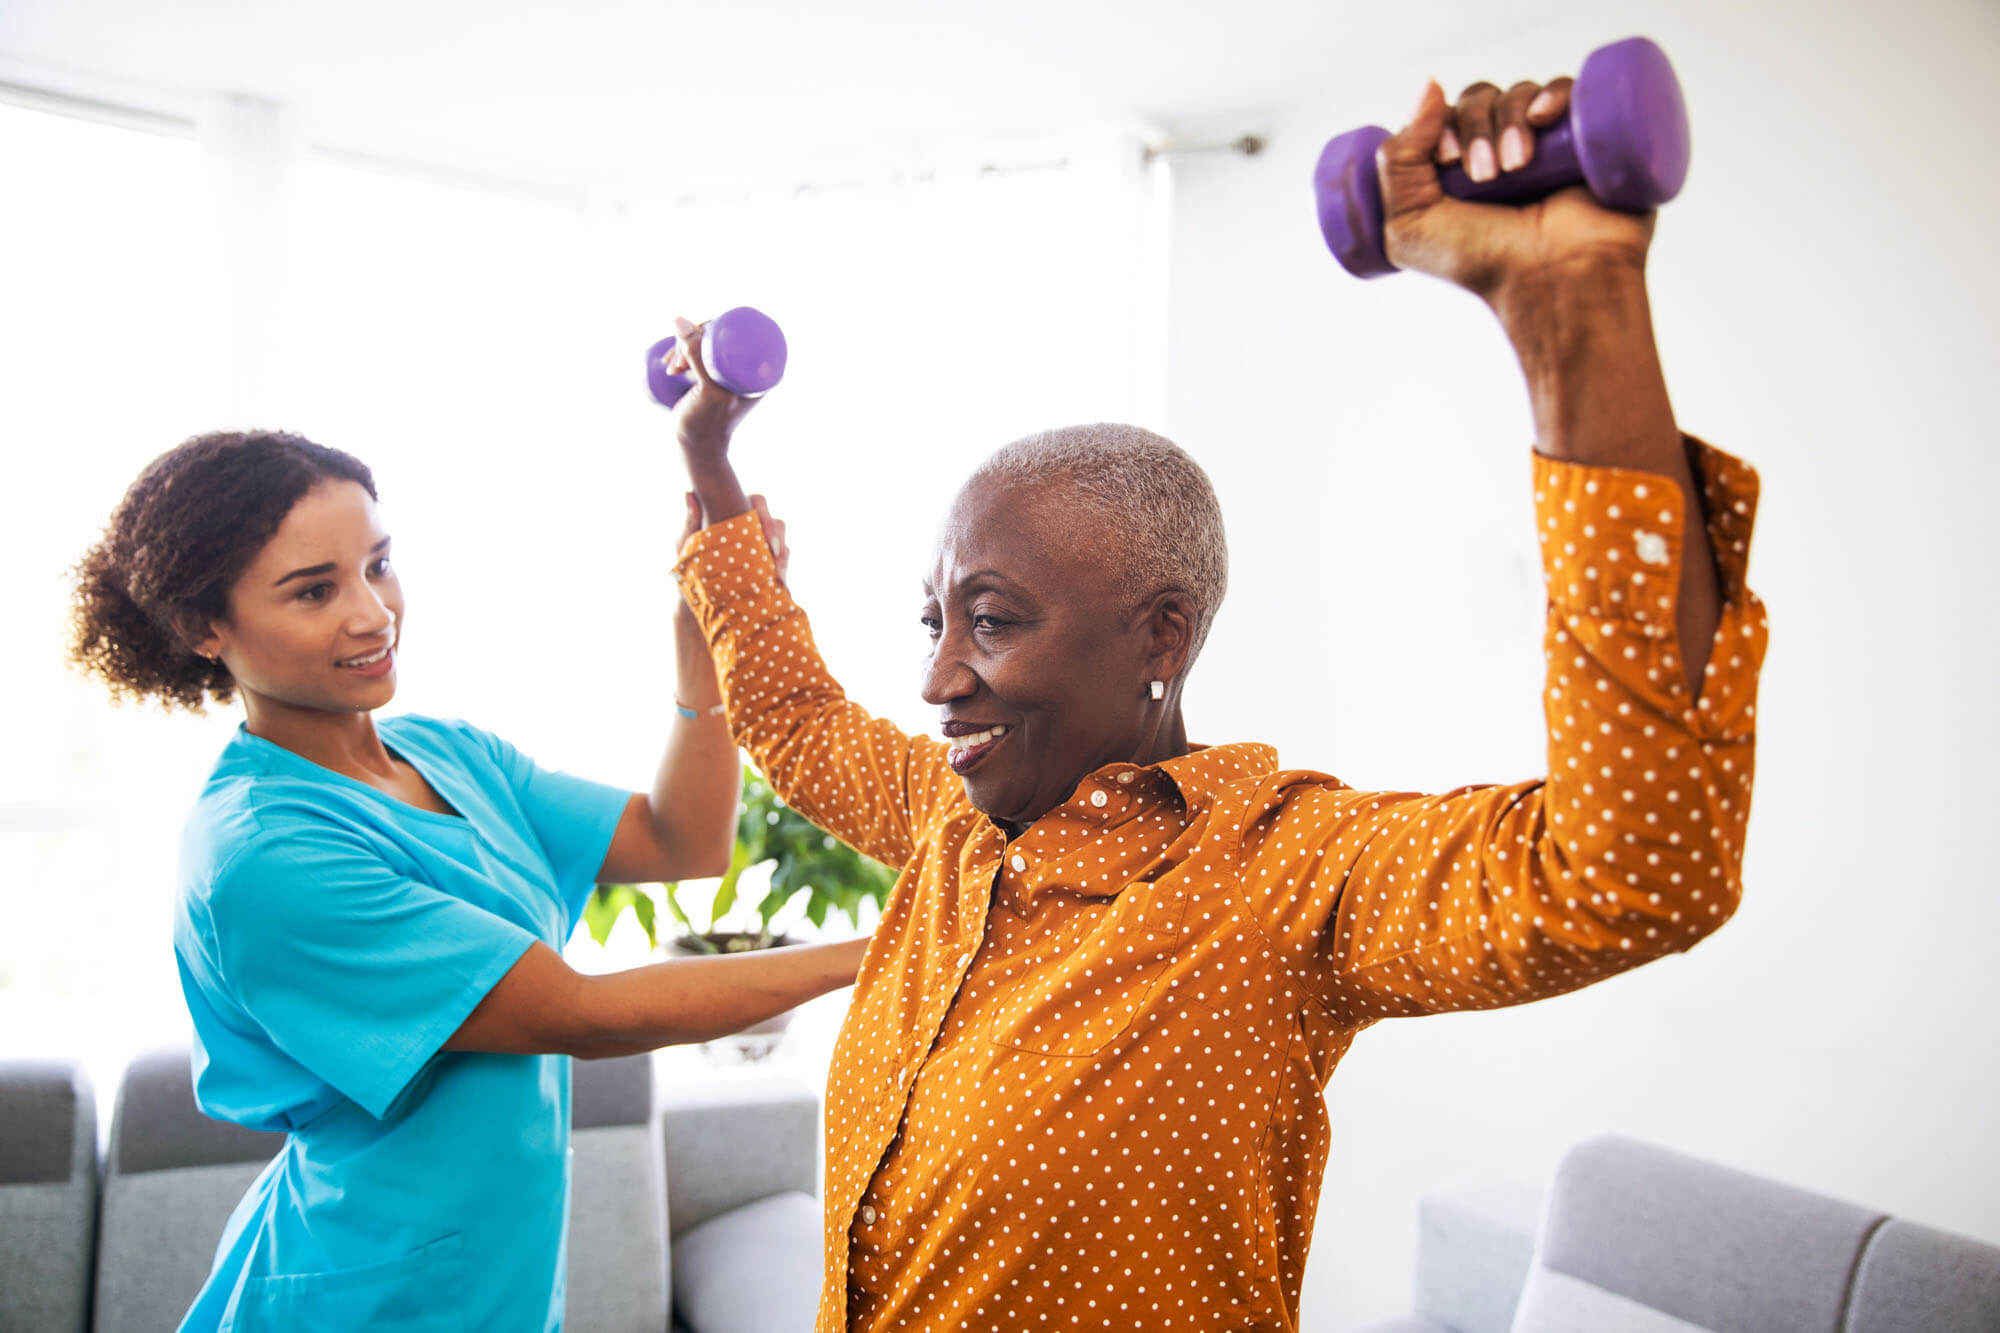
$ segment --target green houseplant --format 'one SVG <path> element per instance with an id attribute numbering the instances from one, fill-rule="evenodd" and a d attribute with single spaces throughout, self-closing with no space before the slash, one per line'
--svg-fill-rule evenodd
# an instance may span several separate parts
<path id="1" fill-rule="evenodd" d="M 858 928 L 862 903 L 872 901 L 880 908 L 895 877 L 894 872 L 833 838 L 785 804 L 754 769 L 745 766 L 736 838 L 730 863 L 698 925 L 680 884 L 601 884 L 586 905 L 585 919 L 594 940 L 603 945 L 619 918 L 630 910 L 652 948 L 660 948 L 659 909 L 661 903 L 683 931 L 668 942 L 693 953 L 736 952 L 795 942 L 772 931 L 772 922 L 800 893 L 807 895 L 804 916 L 816 926 L 823 925 L 830 911 L 842 911 Z M 756 929 L 722 930 L 719 923 L 739 904 L 739 880 L 746 870 L 774 861 L 768 888 L 755 906 Z"/>

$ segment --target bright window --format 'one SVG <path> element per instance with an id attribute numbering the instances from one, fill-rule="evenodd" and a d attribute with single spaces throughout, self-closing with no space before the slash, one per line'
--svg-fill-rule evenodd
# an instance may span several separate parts
<path id="1" fill-rule="evenodd" d="M 741 471 L 790 523 L 796 589 L 853 697 L 915 729 L 933 720 L 916 696 L 918 583 L 945 500 L 980 456 L 1021 432 L 1076 420 L 1127 419 L 1144 411 L 1147 199 L 1135 173 L 1087 159 L 1039 170 L 760 198 L 570 209 L 306 159 L 252 264 L 219 255 L 211 173 L 195 141 L 0 106 L 0 162 L 13 200 L 0 226 L 21 264 L 0 325 L 11 383 L 0 408 L 12 475 L 0 607 L 19 647 L 0 669 L 13 708 L 0 810 L 0 872 L 8 926 L 0 938 L 0 1049 L 84 1054 L 107 1085 L 130 1050 L 186 1040 L 169 938 L 179 821 L 237 716 L 227 708 L 203 720 L 118 708 L 61 667 L 67 566 L 81 553 L 143 462 L 188 435 L 225 426 L 243 373 L 241 283 L 270 277 L 270 254 L 290 254 L 284 298 L 256 307 L 290 338 L 284 419 L 266 421 L 356 453 L 375 469 L 410 606 L 398 710 L 463 716 L 508 737 L 545 762 L 636 788 L 648 784 L 672 710 L 670 567 L 683 517 L 670 417 L 644 394 L 640 353 L 682 313 L 699 318 L 736 303 L 757 304 L 783 323 L 793 346 L 789 376 L 738 437 Z"/>

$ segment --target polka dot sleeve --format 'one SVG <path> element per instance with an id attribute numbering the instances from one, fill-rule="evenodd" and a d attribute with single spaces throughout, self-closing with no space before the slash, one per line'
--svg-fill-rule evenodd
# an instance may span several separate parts
<path id="1" fill-rule="evenodd" d="M 820 658 L 806 617 L 781 583 L 755 516 L 746 514 L 694 534 L 674 570 L 711 646 L 733 735 L 783 798 L 806 817 L 869 856 L 899 868 L 911 858 L 921 830 L 963 791 L 945 762 L 942 742 L 910 736 L 848 701 Z"/>
<path id="2" fill-rule="evenodd" d="M 1245 885 L 1271 932 L 1341 1018 L 1358 1025 L 1389 1016 L 1508 1005 L 1560 993 L 1696 943 L 1726 920 L 1737 904 L 1754 760 L 1756 682 L 1766 643 L 1765 611 L 1743 581 L 1758 489 L 1755 473 L 1741 462 L 1695 441 L 1694 452 L 1725 602 L 1700 692 L 1689 696 L 1675 630 L 1684 502 L 1679 489 L 1653 474 L 1535 459 L 1536 500 L 1547 589 L 1545 712 L 1549 770 L 1545 779 L 1431 795 L 1356 792 L 1279 773 L 1239 812 L 1243 846 L 1257 847 L 1265 868 Z"/>

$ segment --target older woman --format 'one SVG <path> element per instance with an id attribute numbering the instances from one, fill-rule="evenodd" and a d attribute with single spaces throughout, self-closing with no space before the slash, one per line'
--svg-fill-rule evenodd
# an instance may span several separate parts
<path id="1" fill-rule="evenodd" d="M 709 526 L 687 545 L 679 571 L 717 659 L 733 730 L 789 801 L 848 842 L 903 869 L 863 966 L 830 1074 L 821 1329 L 1293 1329 L 1328 1136 L 1322 1089 L 1356 1033 L 1380 1018 L 1514 1004 L 1566 991 L 1696 943 L 1734 909 L 1749 792 L 1763 613 L 1743 582 L 1756 481 L 1749 468 L 1677 431 L 1653 346 L 1643 270 L 1653 220 L 1606 212 L 1579 190 L 1518 211 L 1446 200 L 1435 183 L 1438 153 L 1464 152 L 1478 174 L 1518 166 L 1568 98 L 1565 82 L 1472 90 L 1452 108 L 1433 84 L 1381 159 L 1392 258 L 1471 288 L 1496 312 L 1521 358 L 1537 418 L 1536 497 L 1548 585 L 1548 777 L 1433 796 L 1356 791 L 1321 773 L 1282 769 L 1267 745 L 1190 745 L 1182 689 L 1225 591 L 1226 559 L 1217 501 L 1199 467 L 1168 440 L 1128 426 L 1071 427 L 1009 444 L 980 467 L 953 503 L 923 595 L 931 649 L 923 696 L 940 710 L 940 738 L 910 737 L 848 702 L 824 667 L 732 471 L 725 446 L 746 405 L 705 380 L 696 329 L 683 341 L 704 382 L 679 419 L 680 441 Z"/>

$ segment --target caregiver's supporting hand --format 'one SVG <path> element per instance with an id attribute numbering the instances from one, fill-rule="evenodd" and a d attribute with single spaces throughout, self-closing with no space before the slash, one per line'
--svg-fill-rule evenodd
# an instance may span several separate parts
<path id="1" fill-rule="evenodd" d="M 555 1053 L 585 1058 L 607 1058 L 638 1053 L 669 1045 L 708 1040 L 734 1033 L 824 993 L 852 984 L 868 941 L 861 939 L 833 944 L 780 947 L 737 954 L 672 960 L 603 975 L 579 975 L 553 950 L 537 941 L 478 1005 L 445 1047 L 452 1050 L 524 1054 Z"/>
<path id="2" fill-rule="evenodd" d="M 1478 180 L 1532 161 L 1535 132 L 1558 121 L 1569 103 L 1570 81 L 1565 77 L 1546 86 L 1522 82 L 1503 92 L 1491 83 L 1472 84 L 1451 107 L 1434 81 L 1427 85 L 1409 124 L 1383 144 L 1379 154 L 1387 254 L 1396 265 L 1437 275 L 1479 295 L 1497 315 L 1515 349 L 1527 380 L 1541 453 L 1553 459 L 1650 471 L 1674 482 L 1685 500 L 1677 628 L 1689 692 L 1697 695 L 1720 611 L 1719 586 L 1700 493 L 1669 400 L 1652 332 L 1644 270 L 1655 218 L 1606 210 L 1579 186 L 1524 206 L 1470 203 L 1443 195 L 1435 164 L 1462 158 Z"/>

